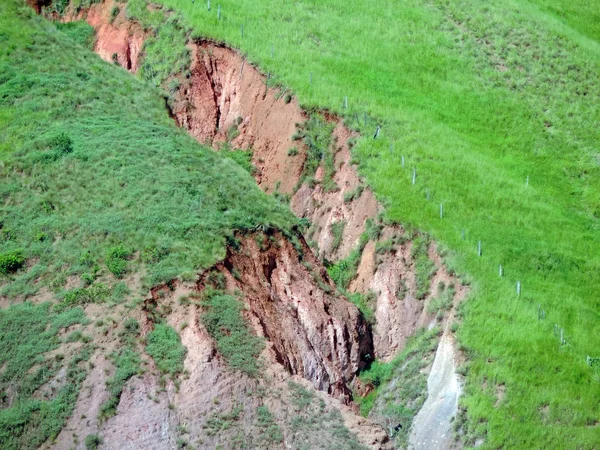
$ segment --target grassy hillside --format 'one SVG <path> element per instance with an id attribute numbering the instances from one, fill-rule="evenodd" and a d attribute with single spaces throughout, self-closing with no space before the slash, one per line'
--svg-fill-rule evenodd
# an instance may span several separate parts
<path id="1" fill-rule="evenodd" d="M 62 32 L 53 25 L 31 16 L 30 10 L 13 0 L 1 4 L 0 91 L 0 145 L 2 210 L 0 255 L 8 257 L 19 255 L 26 270 L 8 270 L 1 292 L 10 296 L 34 292 L 44 284 L 60 290 L 66 276 L 86 274 L 89 282 L 103 273 L 123 277 L 144 267 L 146 287 L 180 276 L 191 277 L 201 268 L 209 266 L 224 256 L 225 241 L 236 231 L 270 225 L 287 230 L 294 221 L 289 212 L 259 190 L 248 173 L 230 160 L 202 147 L 176 128 L 166 111 L 161 95 L 119 68 L 108 65 L 91 52 L 82 51 L 77 39 L 87 40 L 84 25 L 70 26 Z"/>
<path id="2" fill-rule="evenodd" d="M 421 0 L 388 3 L 384 7 L 372 2 L 232 0 L 213 1 L 209 11 L 206 1 L 159 0 L 182 14 L 198 35 L 222 39 L 246 52 L 249 58 L 293 90 L 304 105 L 326 107 L 344 115 L 347 124 L 360 130 L 365 137 L 355 151 L 362 173 L 388 207 L 388 217 L 432 233 L 447 248 L 450 265 L 473 281 L 472 297 L 465 307 L 459 337 L 469 359 L 466 391 L 462 403 L 467 409 L 466 439 L 471 445 L 483 436 L 486 448 L 556 448 L 598 448 L 600 377 L 586 363 L 586 356 L 600 356 L 600 331 L 598 289 L 600 285 L 600 202 L 599 103 L 600 36 L 597 19 L 600 8 L 592 2 L 501 0 L 497 2 Z M 564 329 L 565 346 L 554 333 L 555 325 Z M 383 127 L 379 140 L 370 139 L 379 123 Z M 545 320 L 538 320 L 538 304 L 545 310 Z M 440 204 L 444 204 L 444 219 L 439 218 Z M 516 295 L 516 282 L 521 282 L 521 295 Z M 416 171 L 416 184 L 412 186 L 413 167 Z M 499 264 L 505 275 L 499 278 Z M 343 108 L 346 95 L 349 107 Z"/>
<path id="3" fill-rule="evenodd" d="M 17 303 L 0 311 L 0 447 L 4 449 L 36 448 L 58 434 L 74 408 L 82 383 L 93 364 L 87 362 L 97 346 L 78 330 L 65 337 L 65 327 L 91 324 L 78 304 L 107 302 L 105 312 L 109 315 L 127 297 L 145 295 L 149 286 L 180 276 L 188 279 L 225 256 L 225 246 L 235 230 L 275 227 L 288 232 L 295 221 L 288 209 L 260 191 L 248 172 L 226 157 L 200 146 L 177 128 L 168 116 L 162 95 L 118 67 L 107 64 L 84 47 L 93 42 L 93 29 L 83 24 L 55 25 L 43 20 L 20 0 L 0 1 L 0 251 L 0 304 Z M 175 331 L 160 324 L 148 338 L 147 353 L 154 357 L 160 370 L 172 375 L 181 371 L 184 350 Z M 111 356 L 117 371 L 108 383 L 112 396 L 102 407 L 103 418 L 114 415 L 125 381 L 140 370 L 135 340 Z M 136 276 L 144 280 L 141 292 L 128 292 Z M 130 328 L 137 335 L 137 322 L 129 320 Z M 51 389 L 46 385 L 56 377 L 60 380 Z M 34 303 L 21 301 L 36 295 Z M 101 320 L 89 326 L 105 326 Z M 42 300 L 59 301 L 54 306 Z"/>

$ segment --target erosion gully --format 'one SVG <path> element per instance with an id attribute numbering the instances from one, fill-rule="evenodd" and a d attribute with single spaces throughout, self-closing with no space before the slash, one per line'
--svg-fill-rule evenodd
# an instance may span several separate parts
<path id="1" fill-rule="evenodd" d="M 333 127 L 332 139 L 335 173 L 332 180 L 336 189 L 323 187 L 324 167 L 317 168 L 313 183 L 300 183 L 307 154 L 305 146 L 293 137 L 299 125 L 309 119 L 294 97 L 284 98 L 278 89 L 269 88 L 265 76 L 239 53 L 225 45 L 208 40 L 195 40 L 187 43 L 192 58 L 188 78 L 180 77 L 179 87 L 172 99 L 170 113 L 178 125 L 199 141 L 216 149 L 226 142 L 233 149 L 252 149 L 256 182 L 265 192 L 289 194 L 291 210 L 299 217 L 308 219 L 311 225 L 306 237 L 312 248 L 302 238 L 300 250 L 276 231 L 267 237 L 244 236 L 238 249 L 228 249 L 227 258 L 212 269 L 224 275 L 229 290 L 238 289 L 244 293 L 248 317 L 258 334 L 268 339 L 269 375 L 283 381 L 287 374 L 302 376 L 312 385 L 348 407 L 342 408 L 345 424 L 357 433 L 363 444 L 376 448 L 393 448 L 393 428 L 374 413 L 366 420 L 359 416 L 352 395 L 367 395 L 374 387 L 362 385 L 355 375 L 374 357 L 387 362 L 403 349 L 408 338 L 421 328 L 437 326 L 443 330 L 429 375 L 427 399 L 411 426 L 409 447 L 417 449 L 445 449 L 457 445 L 452 438 L 450 422 L 456 413 L 461 387 L 456 371 L 457 350 L 450 324 L 454 317 L 454 307 L 467 295 L 467 288 L 445 268 L 434 244 L 429 244 L 428 255 L 435 267 L 426 298 L 418 298 L 415 261 L 411 251 L 413 243 L 401 226 L 380 224 L 382 206 L 361 179 L 351 161 L 351 144 L 360 136 L 344 126 L 340 117 L 324 112 L 324 117 Z M 64 21 L 85 20 L 96 30 L 95 53 L 134 74 L 140 66 L 147 33 L 137 22 L 126 19 L 126 5 L 108 0 L 59 18 Z M 178 313 L 190 319 L 192 332 L 182 333 L 182 340 L 190 351 L 186 365 L 204 365 L 204 371 L 195 371 L 183 386 L 181 396 L 201 402 L 209 399 L 193 382 L 216 385 L 211 391 L 243 389 L 244 382 L 222 375 L 217 368 L 209 336 L 195 318 L 197 311 Z M 336 291 L 321 261 L 336 262 L 347 257 L 359 244 L 361 236 L 366 230 L 368 220 L 380 227 L 378 237 L 363 246 L 357 273 L 347 289 L 352 293 L 372 294 L 373 324 L 368 324 L 354 306 Z M 153 289 L 147 301 L 156 309 L 167 292 L 183 293 L 204 288 L 206 275 L 201 274 L 195 286 L 185 286 L 177 281 Z M 453 307 L 442 317 L 428 312 L 428 304 L 436 296 L 439 286 L 454 286 Z M 147 407 L 125 395 L 122 401 L 132 414 L 152 414 Z M 126 421 L 103 433 L 109 439 L 134 426 Z M 190 415 L 203 413 L 202 407 L 188 405 Z M 120 5 L 119 15 L 110 18 L 114 5 Z M 340 241 L 332 231 L 336 224 L 342 235 Z M 137 441 L 141 445 L 153 437 L 151 433 Z M 34 0 L 32 4 L 40 13 L 41 4 Z M 145 315 L 146 328 L 151 327 L 150 319 Z M 392 246 L 376 245 L 390 241 Z"/>

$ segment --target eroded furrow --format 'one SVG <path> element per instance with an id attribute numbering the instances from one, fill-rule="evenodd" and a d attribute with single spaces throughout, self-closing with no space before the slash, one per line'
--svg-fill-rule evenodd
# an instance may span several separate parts
<path id="1" fill-rule="evenodd" d="M 227 259 L 212 269 L 225 277 L 227 292 L 242 291 L 248 315 L 258 333 L 268 338 L 269 369 L 279 381 L 284 379 L 276 365 L 291 374 L 302 376 L 315 387 L 349 404 L 352 400 L 352 392 L 370 392 L 374 386 L 361 386 L 355 377 L 374 357 L 390 362 L 419 329 L 437 327 L 445 329 L 432 370 L 443 356 L 456 351 L 449 343 L 449 311 L 466 296 L 467 290 L 454 275 L 446 270 L 434 244 L 421 234 L 407 231 L 400 225 L 385 222 L 382 206 L 360 177 L 351 159 L 351 149 L 359 136 L 345 126 L 340 118 L 330 114 L 319 115 L 321 121 L 332 129 L 329 143 L 323 151 L 332 153 L 330 167 L 322 159 L 313 173 L 306 173 L 311 154 L 307 142 L 298 132 L 312 116 L 302 110 L 294 96 L 277 89 L 269 88 L 266 77 L 234 50 L 212 41 L 187 41 L 191 60 L 188 73 L 175 75 L 177 88 L 169 100 L 171 113 L 177 124 L 200 142 L 222 151 L 252 150 L 256 182 L 267 192 L 288 196 L 293 213 L 309 222 L 305 235 L 310 247 L 301 239 L 296 248 L 283 236 L 270 232 L 262 238 L 241 237 L 240 249 L 229 249 Z M 95 51 L 104 59 L 134 73 L 138 71 L 144 57 L 144 41 L 150 35 L 138 23 L 127 19 L 125 4 L 115 18 L 110 16 L 116 4 L 109 0 L 63 16 L 61 20 L 86 20 L 96 31 Z M 183 390 L 195 398 L 203 398 L 193 383 L 198 380 L 198 366 L 218 372 L 221 368 L 212 348 L 191 357 L 195 362 L 189 387 Z M 355 428 L 366 444 L 379 448 L 387 445 L 381 429 L 364 423 L 351 414 L 346 416 L 346 424 L 353 421 L 363 424 Z M 359 294 L 363 307 L 361 312 L 338 293 L 325 268 L 325 263 L 331 271 L 347 271 L 346 282 L 336 287 L 345 295 Z M 186 346 L 206 347 L 198 343 L 207 335 L 201 324 L 196 321 L 182 336 Z M 415 423 L 417 437 L 427 432 L 421 421 Z M 442 426 L 448 428 L 454 411 L 444 415 Z M 191 290 L 205 289 L 203 274 Z M 381 405 L 375 404 L 372 416 L 377 420 Z M 371 325 L 365 318 L 366 309 L 372 312 Z M 224 375 L 234 386 L 240 384 L 230 375 Z M 214 383 L 221 377 L 215 374 Z"/>

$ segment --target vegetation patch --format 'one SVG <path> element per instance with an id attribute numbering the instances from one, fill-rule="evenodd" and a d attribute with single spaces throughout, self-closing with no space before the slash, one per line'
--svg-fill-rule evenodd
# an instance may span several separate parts
<path id="1" fill-rule="evenodd" d="M 346 223 L 345 221 L 340 221 L 330 225 L 330 229 L 333 239 L 331 246 L 331 251 L 336 251 L 340 246 L 342 242 L 344 229 L 345 229 Z"/>
<path id="2" fill-rule="evenodd" d="M 416 298 L 422 300 L 428 295 L 430 288 L 431 278 L 435 273 L 436 269 L 434 264 L 429 257 L 428 253 L 429 247 L 429 239 L 424 236 L 418 236 L 413 241 L 411 252 L 411 258 L 413 259 L 415 268 Z"/>
<path id="3" fill-rule="evenodd" d="M 453 285 L 447 287 L 445 284 L 441 284 L 441 286 L 438 286 L 437 295 L 433 298 L 430 301 L 427 308 L 427 312 L 430 314 L 437 314 L 440 320 L 443 316 L 444 312 L 449 311 L 451 308 L 455 293 L 455 289 Z"/>
<path id="4" fill-rule="evenodd" d="M 418 413 L 427 397 L 427 374 L 425 369 L 432 361 L 440 330 L 435 328 L 428 331 L 422 329 L 409 339 L 403 351 L 388 363 L 374 361 L 369 368 L 359 374 L 361 382 L 372 385 L 375 389 L 365 397 L 355 397 L 362 415 L 370 417 L 383 426 L 399 448 L 405 448 L 408 443 L 408 437 L 414 416 Z"/>
<path id="5" fill-rule="evenodd" d="M 119 334 L 120 342 L 122 347 L 110 355 L 110 359 L 115 367 L 115 373 L 106 383 L 110 396 L 100 407 L 99 416 L 100 421 L 104 421 L 116 415 L 119 402 L 125 385 L 128 380 L 140 372 L 140 368 L 141 360 L 136 350 L 139 333 L 139 324 L 134 318 L 129 318 L 124 321 L 123 329 Z"/>
<path id="6" fill-rule="evenodd" d="M 183 372 L 184 366 L 184 362 L 187 351 L 181 342 L 180 335 L 171 327 L 164 324 L 157 324 L 152 331 L 147 337 L 146 351 L 154 360 L 159 370 L 163 373 L 169 374 L 172 378 Z"/>
<path id="7" fill-rule="evenodd" d="M 307 148 L 307 155 L 298 187 L 305 182 L 312 186 L 316 181 L 314 177 L 318 168 L 322 165 L 324 170 L 323 177 L 321 182 L 325 191 L 330 192 L 339 189 L 332 179 L 335 173 L 334 160 L 334 153 L 332 149 L 332 133 L 334 128 L 334 124 L 328 123 L 325 118 L 314 112 L 307 121 L 301 124 L 297 124 L 297 131 L 293 138 L 295 140 L 302 140 Z"/>
<path id="8" fill-rule="evenodd" d="M 59 331 L 76 324 L 86 323 L 85 313 L 78 307 L 59 313 L 54 312 L 49 303 L 34 305 L 26 302 L 0 310 L 0 367 L 4 368 L 0 376 L 0 441 L 4 450 L 36 449 L 49 439 L 56 437 L 74 408 L 80 387 L 87 373 L 84 363 L 90 356 L 93 349 L 92 345 L 86 345 L 68 363 L 59 358 L 48 359 L 44 355 L 60 345 Z M 58 374 L 66 363 L 66 383 L 50 398 L 41 399 L 33 395 L 37 390 Z M 11 392 L 13 398 L 10 406 L 4 404 L 6 392 Z"/>
<path id="9" fill-rule="evenodd" d="M 95 32 L 92 26 L 83 21 L 66 22 L 65 24 L 60 22 L 56 24 L 57 28 L 75 42 L 80 45 L 89 50 L 92 50 L 95 42 Z"/>
<path id="10" fill-rule="evenodd" d="M 109 298 L 111 291 L 107 286 L 101 283 L 99 283 L 88 287 L 82 288 L 76 288 L 66 291 L 62 295 L 62 300 L 54 307 L 58 312 L 74 306 L 83 305 L 90 303 L 100 303 L 104 302 Z"/>
<path id="11" fill-rule="evenodd" d="M 288 382 L 288 388 L 290 393 L 292 406 L 295 414 L 288 418 L 287 425 L 291 432 L 286 437 L 290 445 L 300 448 L 333 448 L 343 450 L 366 450 L 364 446 L 360 444 L 356 436 L 346 428 L 340 412 L 335 408 L 328 408 L 323 400 L 318 398 L 315 393 L 294 382 Z"/>
<path id="12" fill-rule="evenodd" d="M 22 268 L 26 260 L 22 250 L 14 250 L 4 253 L 0 253 L 0 273 L 6 275 L 15 272 L 21 268 Z"/>
<path id="13" fill-rule="evenodd" d="M 100 406 L 99 419 L 102 421 L 109 419 L 117 414 L 117 409 L 125 384 L 130 378 L 139 373 L 140 369 L 140 358 L 137 352 L 131 346 L 127 346 L 109 355 L 116 369 L 114 375 L 106 382 L 110 397 Z"/>
<path id="14" fill-rule="evenodd" d="M 204 427 L 208 436 L 214 436 L 231 428 L 240 418 L 243 412 L 243 406 L 235 406 L 230 411 L 222 413 L 213 413 L 208 417 Z"/>
<path id="15" fill-rule="evenodd" d="M 180 20 L 176 16 L 172 15 L 162 21 L 158 27 L 155 34 L 147 38 L 144 44 L 144 54 L 139 71 L 140 76 L 152 84 L 158 87 L 164 84 L 172 77 L 183 73 L 189 69 L 191 63 L 190 56 L 190 52 L 186 45 L 187 41 L 187 33 Z"/>
<path id="16" fill-rule="evenodd" d="M 12 230 L 11 241 L 0 241 L 0 255 L 19 248 L 32 264 L 25 270 L 10 271 L 25 263 L 5 261 L 2 271 L 10 272 L 10 279 L 0 287 L 0 294 L 12 298 L 33 294 L 54 280 L 58 272 L 85 276 L 85 282 L 92 287 L 101 261 L 118 277 L 142 269 L 125 255 L 134 250 L 142 251 L 144 289 L 180 277 L 191 280 L 198 271 L 211 266 L 225 255 L 225 240 L 236 230 L 250 230 L 262 225 L 288 231 L 296 221 L 287 208 L 259 190 L 249 174 L 223 155 L 201 146 L 175 127 L 165 108 L 163 96 L 140 80 L 87 52 L 64 32 L 54 32 L 51 28 L 63 26 L 45 23 L 18 0 L 0 2 L 0 127 L 3 131 L 0 141 L 0 193 L 3 230 Z M 176 40 L 184 47 L 183 29 L 174 22 L 168 22 L 147 50 L 148 75 L 157 82 L 177 67 L 183 53 L 169 43 Z M 130 0 L 127 6 L 132 14 L 146 23 L 145 13 L 164 21 L 164 12 L 147 10 L 145 2 Z M 175 59 L 160 54 L 174 51 Z M 156 248 L 145 254 L 143 249 Z"/>
<path id="17" fill-rule="evenodd" d="M 253 152 L 250 148 L 250 150 L 230 149 L 228 145 L 226 145 L 221 148 L 221 153 L 226 157 L 234 161 L 247 171 L 250 175 L 254 175 L 256 172 L 256 167 L 252 164 Z"/>
<path id="18" fill-rule="evenodd" d="M 280 428 L 275 421 L 273 414 L 270 411 L 267 406 L 259 406 L 256 411 L 257 417 L 257 421 L 256 425 L 261 429 L 261 434 L 259 435 L 259 439 L 268 443 L 282 443 L 284 437 Z"/>
<path id="19" fill-rule="evenodd" d="M 260 367 L 259 356 L 264 347 L 263 339 L 253 334 L 242 313 L 243 309 L 243 304 L 237 297 L 218 290 L 207 288 L 204 293 L 202 304 L 205 309 L 201 316 L 202 322 L 215 341 L 219 352 L 233 370 L 238 370 L 253 377 L 258 375 Z"/>

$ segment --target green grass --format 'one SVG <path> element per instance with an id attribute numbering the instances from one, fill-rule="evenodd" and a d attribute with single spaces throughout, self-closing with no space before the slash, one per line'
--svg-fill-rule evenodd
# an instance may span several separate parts
<path id="1" fill-rule="evenodd" d="M 328 408 L 323 399 L 318 398 L 312 390 L 308 390 L 301 385 L 290 381 L 288 385 L 288 391 L 291 397 L 291 402 L 293 410 L 291 415 L 287 417 L 287 424 L 290 432 L 286 435 L 286 442 L 294 448 L 308 449 L 313 448 L 321 448 L 345 450 L 363 450 L 367 449 L 358 440 L 355 434 L 348 430 L 345 426 L 343 417 L 337 408 Z"/>
<path id="2" fill-rule="evenodd" d="M 109 357 L 115 368 L 115 372 L 112 377 L 108 379 L 106 383 L 109 396 L 100 406 L 98 416 L 101 422 L 116 415 L 119 403 L 124 387 L 128 380 L 140 372 L 141 364 L 141 360 L 136 348 L 136 340 L 139 335 L 139 324 L 134 318 L 129 318 L 124 321 L 123 329 L 119 334 L 119 338 L 121 346 L 118 350 L 110 354 Z"/>
<path id="3" fill-rule="evenodd" d="M 57 28 L 76 43 L 92 51 L 95 41 L 95 33 L 93 27 L 82 21 L 76 21 L 78 22 L 58 23 L 56 24 Z"/>
<path id="4" fill-rule="evenodd" d="M 227 294 L 222 291 L 207 288 L 204 293 L 203 305 L 205 309 L 201 316 L 202 322 L 216 342 L 217 349 L 231 368 L 242 372 L 250 376 L 257 376 L 260 368 L 259 356 L 264 347 L 263 339 L 253 334 L 250 328 L 242 314 L 243 304 L 237 297 Z"/>
<path id="5" fill-rule="evenodd" d="M 361 383 L 370 384 L 375 388 L 368 396 L 355 398 L 362 415 L 370 417 L 380 424 L 390 432 L 389 427 L 392 423 L 391 437 L 398 448 L 405 448 L 408 443 L 408 437 L 413 420 L 425 401 L 427 392 L 427 374 L 424 370 L 432 361 L 435 350 L 437 346 L 440 330 L 435 328 L 427 331 L 422 329 L 409 339 L 404 349 L 389 363 L 374 361 L 369 368 L 360 374 Z M 398 425 L 402 426 L 397 430 L 393 430 Z"/>
<path id="6" fill-rule="evenodd" d="M 84 346 L 72 360 L 66 361 L 59 357 L 47 358 L 44 354 L 58 347 L 61 341 L 58 335 L 59 331 L 72 325 L 86 322 L 85 314 L 79 307 L 60 313 L 54 313 L 49 303 L 34 305 L 26 302 L 0 310 L 0 365 L 3 369 L 0 375 L 0 440 L 3 449 L 33 449 L 38 447 L 48 439 L 57 436 L 75 406 L 80 387 L 87 373 L 81 364 L 89 358 L 92 350 L 91 346 Z M 35 394 L 37 390 L 60 372 L 66 366 L 66 383 L 51 397 L 42 399 Z M 10 406 L 5 402 L 12 396 Z"/>
<path id="7" fill-rule="evenodd" d="M 416 298 L 422 300 L 428 295 L 431 282 L 431 278 L 434 274 L 436 270 L 434 263 L 428 256 L 429 240 L 426 236 L 419 236 L 413 240 L 413 244 L 411 250 L 411 257 L 414 261 L 415 269 Z"/>
<path id="8" fill-rule="evenodd" d="M 600 225 L 600 168 L 598 114 L 600 54 L 598 18 L 600 7 L 592 2 L 557 0 L 501 0 L 497 2 L 422 0 L 386 3 L 305 0 L 292 3 L 242 0 L 221 0 L 221 20 L 200 1 L 194 4 L 186 0 L 158 0 L 183 15 L 195 34 L 224 40 L 248 55 L 249 59 L 274 76 L 274 82 L 290 87 L 303 106 L 329 109 L 344 115 L 346 123 L 363 134 L 353 150 L 362 174 L 387 207 L 387 218 L 421 229 L 449 249 L 448 262 L 459 275 L 469 274 L 473 289 L 458 336 L 470 361 L 462 404 L 467 410 L 467 442 L 485 437 L 484 448 L 518 448 L 553 447 L 557 441 L 569 448 L 592 448 L 598 445 L 597 429 L 592 426 L 600 415 L 600 386 L 585 358 L 600 355 L 600 326 L 597 287 L 600 283 Z M 497 406 L 493 393 L 482 386 L 498 383 L 506 385 L 506 400 Z M 555 323 L 564 328 L 569 345 L 560 347 L 552 331 Z M 546 309 L 546 322 L 535 319 L 538 303 Z M 383 127 L 379 139 L 371 139 L 378 123 Z M 524 286 L 520 298 L 514 293 L 517 280 Z M 547 405 L 551 412 L 547 420 L 539 411 Z M 477 241 L 482 240 L 483 256 L 477 256 Z M 498 265 L 505 267 L 505 277 L 498 278 Z M 444 219 L 439 218 L 439 203 L 444 203 Z M 411 184 L 413 167 L 417 169 L 416 185 Z M 344 96 L 349 98 L 349 109 L 343 109 Z M 403 171 L 400 164 L 402 154 L 407 164 Z"/>
<path id="9" fill-rule="evenodd" d="M 185 356 L 187 351 L 183 345 L 179 336 L 173 328 L 164 324 L 157 324 L 152 331 L 147 337 L 146 351 L 154 360 L 159 370 L 163 373 L 169 374 L 172 378 L 183 372 Z"/>
<path id="10" fill-rule="evenodd" d="M 224 257 L 226 240 L 236 230 L 252 230 L 260 226 L 288 230 L 295 221 L 288 209 L 260 191 L 249 174 L 233 161 L 199 145 L 175 126 L 166 112 L 161 94 L 119 68 L 102 61 L 53 25 L 38 17 L 20 1 L 12 0 L 0 4 L 0 126 L 3 131 L 0 137 L 0 189 L 2 224 L 0 255 L 22 255 L 28 262 L 26 270 L 19 270 L 4 277 L 0 293 L 13 298 L 28 296 L 53 281 L 57 273 L 84 276 L 82 282 L 88 283 L 108 269 L 119 276 L 144 270 L 144 288 L 181 276 L 191 280 L 197 272 Z M 18 266 L 4 264 L 5 272 L 13 272 Z"/>
<path id="11" fill-rule="evenodd" d="M 310 185 L 315 183 L 315 175 L 318 168 L 322 165 L 324 169 L 323 177 L 321 182 L 326 192 L 332 191 L 336 189 L 335 184 L 332 179 L 335 172 L 334 163 L 334 155 L 332 151 L 332 133 L 334 126 L 326 121 L 324 117 L 316 113 L 312 113 L 307 121 L 301 124 L 297 124 L 297 133 L 293 136 L 294 140 L 302 140 L 307 149 L 307 155 L 303 167 L 302 174 L 298 183 L 299 188 L 304 181 Z"/>
<path id="12" fill-rule="evenodd" d="M 180 20 L 172 16 L 158 26 L 155 36 L 151 35 L 144 43 L 144 56 L 139 71 L 141 77 L 151 83 L 158 87 L 165 84 L 169 79 L 179 74 L 185 73 L 189 69 L 191 61 L 189 51 L 185 44 L 186 40 L 187 32 L 182 26 Z M 130 1 L 128 8 L 132 5 Z"/>

